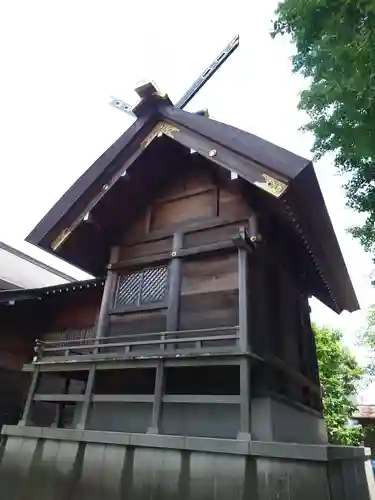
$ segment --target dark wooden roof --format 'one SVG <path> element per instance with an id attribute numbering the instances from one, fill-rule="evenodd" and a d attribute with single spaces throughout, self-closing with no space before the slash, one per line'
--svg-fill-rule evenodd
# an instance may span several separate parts
<path id="1" fill-rule="evenodd" d="M 176 158 L 191 148 L 210 161 L 235 172 L 258 191 L 263 202 L 273 214 L 293 231 L 301 247 L 308 280 L 311 284 L 311 293 L 337 312 L 358 310 L 359 306 L 327 211 L 313 167 L 310 161 L 246 132 L 208 118 L 187 112 L 173 107 L 168 98 L 153 95 L 143 101 L 137 110 L 138 119 L 77 181 L 54 206 L 28 236 L 27 241 L 50 251 L 56 239 L 61 243 L 58 252 L 61 257 L 95 275 L 103 274 L 114 227 L 107 214 L 110 206 L 114 210 L 113 200 L 104 195 L 110 190 L 114 200 L 117 189 L 122 203 L 122 221 L 133 218 L 142 203 L 172 175 L 176 175 Z M 89 211 L 95 215 L 95 224 L 85 224 L 81 221 Z M 163 154 L 163 162 L 155 167 L 155 160 Z M 124 177 L 120 175 L 125 171 L 130 174 Z M 106 231 L 99 230 L 105 225 Z"/>

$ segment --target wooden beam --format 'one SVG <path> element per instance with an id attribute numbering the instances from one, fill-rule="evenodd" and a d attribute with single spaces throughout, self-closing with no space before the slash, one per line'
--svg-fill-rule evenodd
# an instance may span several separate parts
<path id="1" fill-rule="evenodd" d="M 204 337 L 208 334 L 216 335 L 220 332 L 237 332 L 240 328 L 237 326 L 222 326 L 220 327 L 204 328 L 184 330 L 168 330 L 156 332 L 143 332 L 140 336 L 147 336 L 158 337 L 165 334 L 170 337 L 175 334 L 179 336 L 200 336 Z M 74 339 L 72 340 L 65 340 L 49 341 L 45 343 L 46 347 L 45 348 L 46 351 L 63 350 L 65 344 L 66 345 L 65 349 L 76 348 L 75 346 L 79 346 L 84 349 L 96 345 L 95 339 L 92 339 L 92 344 L 85 343 L 80 339 Z M 116 340 L 129 338 L 138 337 L 140 334 L 132 333 L 127 333 L 123 335 L 116 335 Z M 113 341 L 114 337 L 111 337 L 108 343 L 102 344 L 108 346 L 113 345 Z M 25 365 L 31 367 L 31 372 L 33 365 Z"/>
<path id="2" fill-rule="evenodd" d="M 240 396 L 236 395 L 211 395 L 189 394 L 187 395 L 183 394 L 177 395 L 179 394 L 169 394 L 163 396 L 162 401 L 165 403 L 177 403 L 206 404 L 240 404 Z"/>
<path id="3" fill-rule="evenodd" d="M 108 403 L 106 402 L 121 403 L 129 402 L 136 403 L 153 403 L 154 399 L 154 394 L 101 394 L 92 396 L 92 402 Z"/>
<path id="4" fill-rule="evenodd" d="M 19 421 L 19 425 L 21 425 L 25 426 L 28 424 L 30 413 L 32 403 L 37 386 L 39 375 L 39 367 L 37 364 L 34 368 L 34 369 L 26 400 L 24 407 L 23 414 L 21 420 Z"/>
<path id="5" fill-rule="evenodd" d="M 162 302 L 158 303 L 150 303 L 135 305 L 129 305 L 131 306 L 123 305 L 117 306 L 109 310 L 108 315 L 114 315 L 124 313 L 134 312 L 147 311 L 149 312 L 168 308 L 167 302 Z"/>
<path id="6" fill-rule="evenodd" d="M 186 249 L 172 250 L 172 254 L 176 253 L 176 255 L 171 255 L 171 252 L 168 252 L 129 259 L 110 264 L 109 268 L 111 271 L 123 268 L 133 268 L 150 265 L 159 264 L 169 261 L 172 258 L 185 258 L 228 249 L 234 248 L 235 244 L 232 240 L 225 240 L 223 241 L 216 242 Z M 175 233 L 179 235 L 183 233 Z"/>
<path id="7" fill-rule="evenodd" d="M 220 251 L 230 249 L 235 247 L 233 240 L 225 240 L 189 248 L 187 249 L 183 249 L 178 252 L 178 257 L 187 257 L 205 254 L 210 253 L 216 251 Z"/>
<path id="8" fill-rule="evenodd" d="M 73 349 L 73 355 L 79 355 L 78 351 L 83 350 L 83 351 L 89 348 L 94 348 L 99 346 L 107 348 L 140 346 L 153 345 L 157 346 L 159 344 L 189 343 L 197 341 L 208 341 L 229 340 L 233 340 L 237 341 L 238 337 L 237 333 L 232 334 L 216 335 L 207 335 L 183 338 L 168 338 L 164 339 L 162 333 L 160 338 L 156 340 L 134 341 L 118 342 L 111 342 L 99 344 L 95 343 L 91 345 L 87 345 L 75 346 Z M 60 348 L 51 348 L 45 349 L 45 352 L 51 351 L 54 352 L 65 352 L 71 349 L 62 347 Z M 147 334 L 143 334 L 139 336 L 142 338 Z M 70 357 L 65 354 L 64 357 Z M 125 353 L 129 354 L 129 350 Z M 112 339 L 116 337 L 111 337 Z"/>
<path id="9" fill-rule="evenodd" d="M 55 402 L 62 402 L 60 403 L 69 402 L 83 402 L 84 400 L 84 395 L 82 394 L 69 394 L 63 393 L 49 394 L 37 393 L 39 394 L 35 394 L 33 399 L 34 401 Z"/>
<path id="10" fill-rule="evenodd" d="M 65 371 L 69 366 L 69 370 L 74 370 L 75 365 L 78 364 L 107 361 L 105 362 L 113 362 L 115 367 L 117 363 L 129 360 L 137 360 L 141 355 L 146 360 L 151 359 L 156 356 L 159 357 L 176 357 L 176 355 L 181 355 L 180 361 L 182 362 L 182 357 L 205 355 L 210 356 L 221 356 L 225 355 L 230 356 L 243 354 L 239 349 L 237 344 L 238 338 L 234 336 L 211 337 L 204 339 L 187 339 L 187 342 L 194 342 L 200 340 L 233 340 L 233 345 L 220 347 L 215 346 L 198 348 L 189 347 L 172 350 L 161 350 L 159 347 L 154 350 L 148 349 L 125 352 L 125 348 L 117 352 L 102 353 L 85 355 L 72 355 L 68 357 L 58 356 L 52 356 L 47 358 L 45 362 L 40 363 L 41 366 L 50 367 L 54 366 L 58 363 L 65 366 Z M 172 339 L 167 342 L 176 344 L 183 343 L 185 339 Z M 158 342 L 164 343 L 163 340 Z M 258 358 L 251 354 L 252 357 Z M 51 371 L 48 369 L 45 371 Z"/>
<path id="11" fill-rule="evenodd" d="M 240 226 L 247 225 L 248 220 L 243 217 L 242 218 L 234 217 L 229 217 L 226 219 L 222 219 L 217 217 L 215 217 L 201 221 L 190 222 L 189 227 L 186 227 L 186 222 L 181 223 L 181 230 L 186 234 L 190 234 L 203 231 L 209 229 L 223 227 L 232 225 L 236 225 Z M 176 230 L 176 226 L 172 229 L 166 229 L 154 230 L 145 236 L 132 240 L 127 243 L 128 246 L 132 246 L 136 245 L 165 239 L 172 236 Z"/>
<path id="12" fill-rule="evenodd" d="M 164 389 L 165 376 L 164 371 L 164 363 L 162 359 L 158 364 L 156 371 L 155 382 L 154 397 L 152 415 L 151 425 L 146 432 L 149 434 L 158 434 L 159 432 L 160 419 L 162 408 L 162 401 Z"/>
<path id="13" fill-rule="evenodd" d="M 88 413 L 90 405 L 92 399 L 92 395 L 95 377 L 96 369 L 95 365 L 92 365 L 89 370 L 85 391 L 83 403 L 82 405 L 80 418 L 76 426 L 77 429 L 85 429 L 87 423 Z"/>

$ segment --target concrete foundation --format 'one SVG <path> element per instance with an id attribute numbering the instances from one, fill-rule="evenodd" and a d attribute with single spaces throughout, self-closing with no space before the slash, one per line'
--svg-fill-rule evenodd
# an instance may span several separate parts
<path id="1" fill-rule="evenodd" d="M 9 500 L 126 500 L 162 499 L 167 500 L 240 500 L 375 500 L 374 484 L 368 452 L 363 448 L 333 447 L 325 445 L 306 445 L 235 440 L 139 434 L 12 426 L 4 426 L 0 455 L 0 497 Z"/>
<path id="2" fill-rule="evenodd" d="M 328 444 L 328 438 L 324 420 L 321 416 L 300 408 L 297 408 L 292 405 L 281 402 L 269 397 L 254 398 L 251 403 L 251 422 L 252 436 L 254 440 L 272 442 L 282 442 L 316 444 Z"/>

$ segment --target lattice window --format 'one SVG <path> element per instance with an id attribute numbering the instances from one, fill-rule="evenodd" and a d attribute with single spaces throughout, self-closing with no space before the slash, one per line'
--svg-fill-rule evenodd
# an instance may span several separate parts
<path id="1" fill-rule="evenodd" d="M 142 305 L 164 302 L 166 297 L 168 280 L 168 269 L 166 265 L 161 267 L 149 268 L 123 275 L 119 277 L 115 302 L 115 307 L 136 307 Z"/>

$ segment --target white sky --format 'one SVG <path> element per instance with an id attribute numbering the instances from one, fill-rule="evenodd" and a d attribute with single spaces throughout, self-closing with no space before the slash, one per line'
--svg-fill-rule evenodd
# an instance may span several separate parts
<path id="1" fill-rule="evenodd" d="M 191 103 L 190 109 L 208 108 L 212 117 L 256 134 L 303 156 L 311 157 L 312 138 L 297 131 L 307 118 L 297 109 L 299 91 L 306 84 L 301 77 L 292 75 L 290 59 L 293 49 L 286 39 L 270 40 L 269 31 L 277 1 L 247 2 L 234 0 L 222 11 L 217 2 L 192 0 L 186 3 L 168 1 L 142 2 L 141 10 L 135 2 L 82 0 L 55 2 L 44 0 L 14 0 L 0 4 L 1 77 L 0 82 L 0 214 L 0 239 L 70 274 L 74 273 L 71 267 L 24 242 L 24 238 L 49 209 L 77 178 L 131 123 L 131 118 L 108 105 L 109 95 L 113 95 L 129 102 L 135 102 L 134 85 L 141 79 L 152 78 L 175 102 L 206 66 L 238 31 L 241 36 L 241 46 Z M 344 230 L 359 218 L 346 208 L 341 185 L 343 180 L 335 174 L 329 157 L 316 166 L 317 175 L 351 276 L 363 310 L 354 314 L 336 315 L 313 300 L 313 319 L 318 322 L 338 326 L 344 330 L 348 344 L 353 344 L 354 333 L 362 324 L 366 309 L 375 299 L 369 276 L 373 268 L 371 259 Z M 82 272 L 75 272 L 77 278 L 86 277 Z"/>

